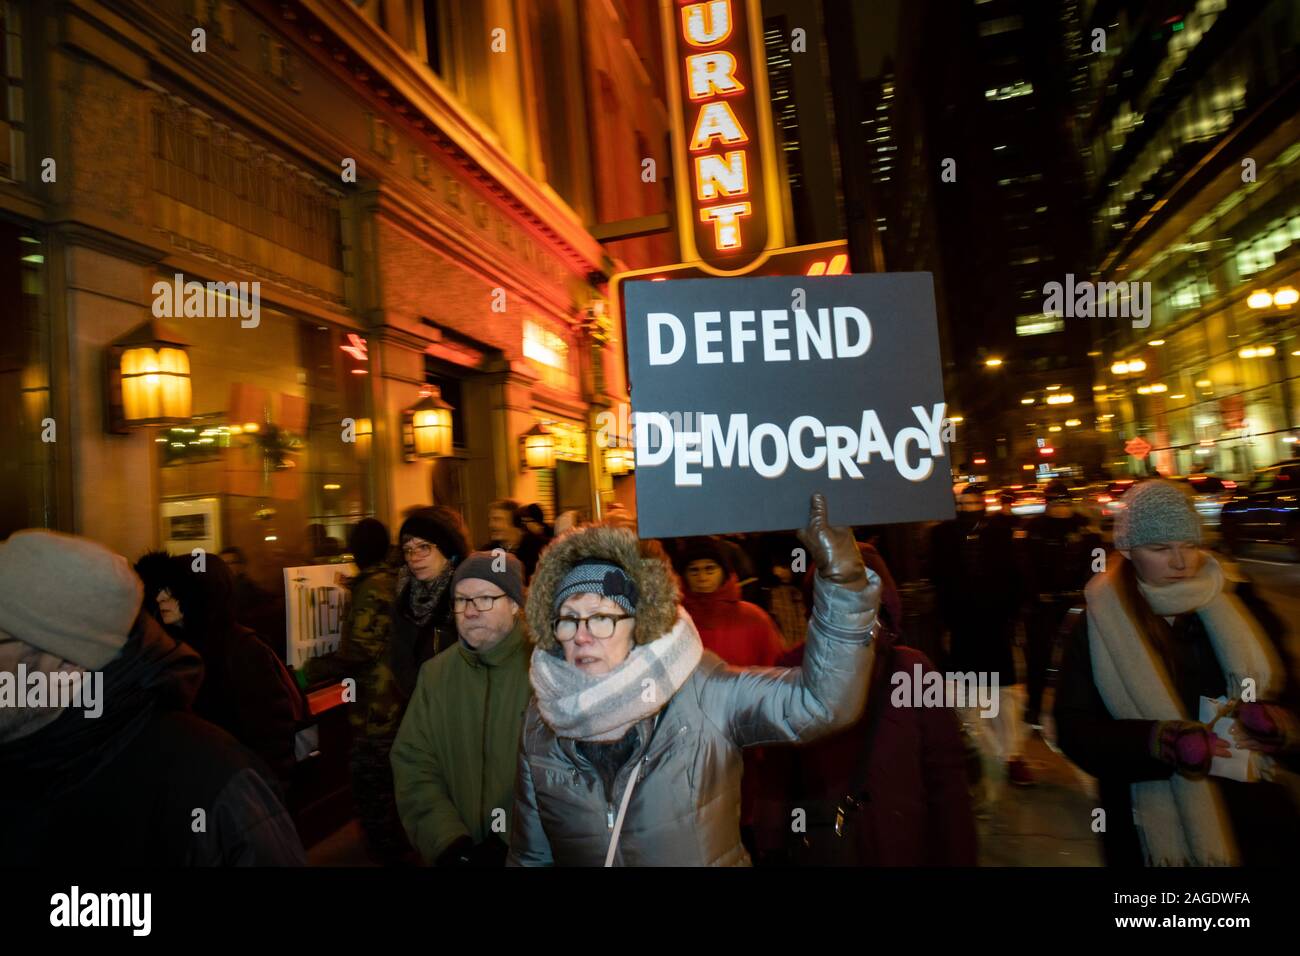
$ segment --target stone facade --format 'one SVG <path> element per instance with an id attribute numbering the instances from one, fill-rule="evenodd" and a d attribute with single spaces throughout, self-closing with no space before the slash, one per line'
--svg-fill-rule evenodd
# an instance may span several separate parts
<path id="1" fill-rule="evenodd" d="M 637 150 L 665 140 L 662 98 L 645 67 L 618 75 L 619 110 L 601 117 L 598 134 L 613 144 L 586 157 L 600 183 L 586 221 L 537 175 L 545 170 L 535 116 L 520 93 L 537 97 L 541 81 L 524 42 L 502 57 L 462 57 L 451 75 L 436 77 L 421 59 L 426 33 L 392 18 L 422 5 L 392 4 L 382 18 L 373 3 L 176 0 L 72 0 L 60 5 L 7 2 L 6 30 L 21 32 L 23 98 L 31 115 L 14 180 L 0 180 L 0 211 L 37 229 L 44 238 L 50 410 L 64 443 L 51 453 L 48 524 L 92 536 L 132 556 L 162 540 L 158 503 L 186 482 L 161 477 L 155 429 L 109 435 L 104 426 L 103 366 L 108 345 L 150 317 L 153 283 L 178 273 L 201 282 L 259 282 L 265 322 L 247 330 L 231 319 L 189 320 L 194 414 L 216 422 L 233 414 L 231 396 L 246 386 L 311 402 L 310 444 L 296 458 L 309 514 L 322 510 L 317 478 L 340 450 L 320 448 L 335 413 L 373 422 L 373 442 L 359 462 L 359 492 L 344 484 L 342 514 L 369 513 L 395 525 L 406 508 L 445 496 L 466 512 L 474 538 L 486 537 L 486 503 L 506 494 L 528 501 L 553 489 L 520 464 L 518 436 L 547 417 L 589 430 L 599 410 L 626 398 L 621 343 L 592 340 L 587 315 L 611 270 L 672 260 L 671 239 L 654 237 L 601 246 L 587 230 L 594 222 L 648 215 L 668 208 L 661 187 L 640 183 Z M 430 374 L 458 382 L 460 431 L 453 460 L 409 461 L 402 448 L 402 410 L 415 403 Z M 568 6 L 567 32 L 593 31 L 603 77 L 634 49 L 619 31 L 657 42 L 641 10 L 632 26 L 578 2 Z M 312 391 L 315 331 L 339 339 L 350 333 L 365 341 L 362 383 Z M 588 463 L 590 512 L 614 497 L 596 452 Z M 483 16 L 526 23 L 516 3 L 494 0 Z M 524 346 L 538 328 L 564 348 L 549 351 Z M 45 156 L 55 162 L 54 182 L 40 179 Z M 589 96 L 597 107 L 610 95 L 596 86 Z M 568 356 L 551 368 L 537 356 Z"/>

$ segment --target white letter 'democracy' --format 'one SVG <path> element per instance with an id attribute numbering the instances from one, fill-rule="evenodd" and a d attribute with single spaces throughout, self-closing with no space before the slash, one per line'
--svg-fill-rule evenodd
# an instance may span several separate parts
<path id="1" fill-rule="evenodd" d="M 718 462 L 720 467 L 729 468 L 734 454 L 740 467 L 749 467 L 749 450 L 748 413 L 729 415 L 727 433 L 723 435 L 718 414 L 702 413 L 699 422 L 703 440 L 702 448 L 704 468 L 714 468 L 714 448 L 718 450 Z"/>
<path id="2" fill-rule="evenodd" d="M 826 460 L 827 452 L 825 445 L 820 443 L 811 455 L 805 455 L 802 448 L 802 435 L 805 430 L 810 430 L 816 438 L 825 438 L 825 429 L 820 420 L 813 416 L 804 415 L 796 418 L 789 427 L 789 452 L 791 459 L 798 468 L 808 471 L 815 470 L 823 466 Z"/>
<path id="3" fill-rule="evenodd" d="M 909 427 L 900 430 L 895 437 L 894 446 L 895 466 L 901 476 L 909 481 L 918 482 L 926 480 L 932 472 L 934 463 L 930 457 L 919 458 L 916 467 L 909 464 L 907 457 L 907 446 L 910 441 L 921 447 L 928 445 L 928 437 L 922 429 Z"/>
<path id="4" fill-rule="evenodd" d="M 667 365 L 676 363 L 684 353 L 686 346 L 684 325 L 676 316 L 669 313 L 648 313 L 647 318 L 647 329 L 649 349 L 649 365 Z M 662 345 L 662 330 L 665 326 L 672 332 L 673 344 L 670 351 L 664 352 Z"/>
<path id="5" fill-rule="evenodd" d="M 913 406 L 912 410 L 928 437 L 931 453 L 936 457 L 944 456 L 944 446 L 941 437 L 941 429 L 946 409 L 946 403 L 940 403 L 932 406 L 931 414 L 927 416 L 924 406 Z"/>
<path id="6" fill-rule="evenodd" d="M 657 412 L 637 412 L 636 417 L 636 461 L 641 466 L 656 466 L 665 463 L 674 452 L 674 430 L 671 422 L 664 414 Z M 649 434 L 651 428 L 657 429 L 660 438 L 658 452 L 650 452 L 650 441 Z"/>
<path id="7" fill-rule="evenodd" d="M 701 436 L 699 432 L 678 432 L 674 437 L 675 456 L 674 461 L 674 484 L 679 487 L 686 486 L 698 486 L 702 484 L 702 474 L 687 472 L 687 465 L 702 463 Z"/>

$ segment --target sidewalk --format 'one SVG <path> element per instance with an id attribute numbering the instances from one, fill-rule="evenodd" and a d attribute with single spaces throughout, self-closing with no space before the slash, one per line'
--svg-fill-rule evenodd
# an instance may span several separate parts
<path id="1" fill-rule="evenodd" d="M 1052 751 L 1041 737 L 1036 734 L 1026 743 L 1025 754 L 1037 780 L 1036 786 L 1021 788 L 1003 782 L 988 817 L 978 822 L 980 842 L 979 865 L 984 866 L 1103 866 L 1099 835 L 1091 831 L 1092 813 L 1098 802 L 1095 796 L 1095 782 L 1072 765 L 1064 756 Z"/>

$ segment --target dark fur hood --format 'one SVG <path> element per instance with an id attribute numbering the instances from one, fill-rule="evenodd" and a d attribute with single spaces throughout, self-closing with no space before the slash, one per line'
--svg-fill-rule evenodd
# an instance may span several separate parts
<path id="1" fill-rule="evenodd" d="M 557 646 L 551 627 L 553 599 L 564 577 L 577 562 L 586 558 L 604 558 L 623 568 L 633 580 L 639 592 L 634 638 L 636 644 L 645 644 L 666 634 L 676 622 L 680 593 L 676 577 L 662 548 L 655 540 L 640 542 L 631 530 L 596 524 L 569 532 L 553 540 L 543 553 L 530 585 L 526 608 L 527 623 L 534 641 L 542 648 L 550 650 Z"/>

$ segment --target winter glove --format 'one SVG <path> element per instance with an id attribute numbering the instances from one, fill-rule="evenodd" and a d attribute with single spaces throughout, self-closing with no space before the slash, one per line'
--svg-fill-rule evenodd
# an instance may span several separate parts
<path id="1" fill-rule="evenodd" d="M 473 865 L 472 856 L 476 847 L 468 835 L 457 838 L 436 860 L 434 865 L 438 867 L 458 867 L 465 868 Z"/>
<path id="2" fill-rule="evenodd" d="M 821 577 L 852 590 L 862 590 L 867 586 L 868 578 L 865 566 L 851 530 L 845 527 L 831 527 L 828 520 L 826 500 L 821 493 L 813 493 L 811 500 L 808 525 L 798 532 L 799 539 L 808 551 Z"/>
<path id="3" fill-rule="evenodd" d="M 1261 702 L 1244 702 L 1238 705 L 1235 714 L 1237 721 L 1234 732 L 1239 728 L 1245 732 L 1237 736 L 1237 744 L 1244 748 L 1271 754 L 1290 751 L 1300 748 L 1300 723 L 1294 714 L 1278 704 Z"/>
<path id="4" fill-rule="evenodd" d="M 1153 726 L 1150 743 L 1152 755 L 1182 773 L 1193 776 L 1207 774 L 1214 756 L 1228 756 L 1229 750 L 1228 743 L 1211 732 L 1204 724 L 1190 721 L 1173 720 L 1158 722 Z"/>
<path id="5" fill-rule="evenodd" d="M 494 835 L 489 835 L 481 843 L 474 847 L 470 854 L 470 866 L 478 868 L 504 868 L 508 852 L 508 846 Z"/>

